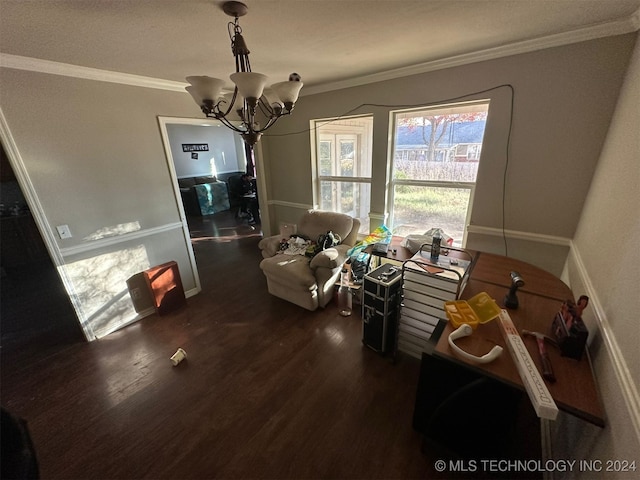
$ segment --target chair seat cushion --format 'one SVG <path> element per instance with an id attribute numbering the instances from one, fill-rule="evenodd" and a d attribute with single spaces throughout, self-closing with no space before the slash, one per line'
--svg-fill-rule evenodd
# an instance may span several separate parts
<path id="1" fill-rule="evenodd" d="M 273 278 L 282 284 L 289 286 L 293 289 L 298 290 L 314 290 L 316 287 L 316 279 L 309 265 L 310 258 L 300 255 L 292 255 L 278 254 L 272 257 L 263 259 L 260 264 L 260 267 L 266 276 Z"/>

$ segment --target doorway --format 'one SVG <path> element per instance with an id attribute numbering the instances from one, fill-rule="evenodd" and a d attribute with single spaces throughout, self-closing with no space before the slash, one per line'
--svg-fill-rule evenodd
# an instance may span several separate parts
<path id="1" fill-rule="evenodd" d="M 1 293 L 0 314 L 0 327 L 2 352 L 30 349 L 38 349 L 85 341 L 76 313 L 70 302 L 68 295 L 46 248 L 5 151 L 3 145 L 0 151 L 1 163 L 0 167 L 1 177 L 0 195 L 1 199 L 1 242 L 0 246 L 1 254 L 0 268 L 1 274 L 0 289 Z"/>
<path id="2" fill-rule="evenodd" d="M 250 215 L 244 212 L 245 201 L 241 198 L 237 186 L 241 176 L 251 169 L 247 168 L 248 157 L 244 142 L 238 134 L 227 128 L 218 120 L 168 117 L 159 117 L 159 124 L 169 167 L 176 191 L 176 197 L 181 199 L 181 217 L 188 229 L 192 239 L 197 238 L 217 239 L 221 241 L 229 241 L 243 236 L 261 234 L 260 222 L 250 222 Z M 259 184 L 262 179 L 258 178 L 253 184 Z"/>

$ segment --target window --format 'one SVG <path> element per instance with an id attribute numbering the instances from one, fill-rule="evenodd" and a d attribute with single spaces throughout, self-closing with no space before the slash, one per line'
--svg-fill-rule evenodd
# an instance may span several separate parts
<path id="1" fill-rule="evenodd" d="M 489 102 L 484 101 L 392 112 L 394 133 L 392 176 L 389 193 L 390 205 L 390 225 L 396 235 L 421 234 L 433 227 L 438 227 L 454 239 L 453 245 L 464 246 L 466 227 L 469 218 L 481 152 Z"/>
<path id="2" fill-rule="evenodd" d="M 360 233 L 369 233 L 369 219 L 372 161 L 372 138 L 373 116 L 363 116 L 337 119 L 311 120 L 311 138 L 314 155 L 315 180 L 314 185 L 314 203 L 322 210 L 345 213 L 361 221 Z"/>

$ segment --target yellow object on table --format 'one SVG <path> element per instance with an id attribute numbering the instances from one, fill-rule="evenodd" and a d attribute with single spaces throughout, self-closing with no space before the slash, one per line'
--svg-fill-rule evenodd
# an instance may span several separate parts
<path id="1" fill-rule="evenodd" d="M 485 292 L 481 292 L 468 300 L 457 300 L 445 302 L 445 312 L 454 329 L 463 324 L 468 324 L 475 330 L 479 324 L 486 323 L 498 317 L 501 313 L 501 309 L 491 297 Z"/>

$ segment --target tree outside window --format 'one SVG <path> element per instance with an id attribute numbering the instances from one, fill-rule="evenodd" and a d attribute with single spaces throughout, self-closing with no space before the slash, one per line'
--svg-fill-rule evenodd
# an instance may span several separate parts
<path id="1" fill-rule="evenodd" d="M 390 224 L 397 235 L 421 234 L 433 227 L 441 228 L 454 239 L 454 245 L 464 245 L 466 231 L 480 158 L 489 102 L 483 101 L 464 104 L 450 105 L 394 112 L 394 141 L 392 179 L 390 190 L 391 215 Z"/>

